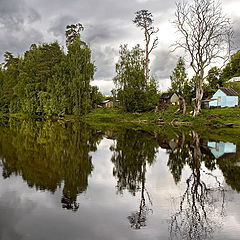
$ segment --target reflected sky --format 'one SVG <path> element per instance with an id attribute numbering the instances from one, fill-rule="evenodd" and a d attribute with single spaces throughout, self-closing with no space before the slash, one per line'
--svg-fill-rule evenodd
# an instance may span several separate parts
<path id="1" fill-rule="evenodd" d="M 62 206 L 61 200 L 64 187 L 64 178 L 54 191 L 47 189 L 40 189 L 35 186 L 29 187 L 27 179 L 23 179 L 21 172 L 15 169 L 9 177 L 0 179 L 0 239 L 6 240 L 11 239 L 34 239 L 38 240 L 51 239 L 70 240 L 84 239 L 88 240 L 99 239 L 111 240 L 116 239 L 141 239 L 180 239 L 178 235 L 170 235 L 171 218 L 178 212 L 182 197 L 188 184 L 195 179 L 188 180 L 191 175 L 197 169 L 189 162 L 184 163 L 178 183 L 169 168 L 169 162 L 172 150 L 180 156 L 177 146 L 183 143 L 182 137 L 171 142 L 172 149 L 160 147 L 155 135 L 141 132 L 137 133 L 128 130 L 107 138 L 101 136 L 94 147 L 88 149 L 87 159 L 91 161 L 93 168 L 88 177 L 86 190 L 78 192 L 75 200 L 79 207 L 76 211 L 68 210 Z M 240 195 L 225 180 L 224 174 L 228 177 L 227 170 L 223 173 L 223 169 L 231 169 L 234 164 L 240 160 L 237 152 L 234 160 L 225 159 L 217 160 L 211 155 L 211 161 L 215 162 L 214 169 L 210 169 L 208 161 L 203 160 L 208 143 L 201 143 L 201 152 L 203 156 L 199 167 L 201 174 L 200 180 L 206 184 L 209 196 L 204 203 L 206 208 L 214 209 L 213 214 L 207 213 L 214 231 L 204 239 L 222 239 L 236 240 L 240 237 Z M 140 155 L 134 151 L 130 153 L 133 157 L 137 156 L 142 159 L 141 168 L 126 169 L 125 161 L 129 160 L 121 157 L 118 163 L 118 174 L 113 174 L 116 169 L 116 161 L 112 161 L 117 152 L 121 156 L 126 153 L 126 146 L 121 142 L 124 137 L 133 135 L 137 137 L 132 139 L 133 146 L 140 144 L 147 139 L 150 143 L 145 146 L 146 151 L 154 150 L 154 160 L 143 150 Z M 151 209 L 146 216 L 146 224 L 139 229 L 132 228 L 128 218 L 132 213 L 139 212 L 142 199 L 142 188 L 144 189 L 145 206 Z M 139 188 L 133 193 L 130 185 L 122 185 L 122 191 L 119 191 L 119 177 L 122 167 L 131 174 L 138 170 L 136 183 Z M 224 193 L 224 208 L 222 212 L 222 191 L 217 191 L 219 182 Z M 27 165 L 20 165 L 15 161 L 20 170 Z M 196 151 L 190 144 L 188 151 Z M 188 145 L 189 138 L 184 144 Z M 45 158 L 50 162 L 52 158 Z M 141 183 L 144 178 L 144 187 Z M 188 209 L 186 204 L 183 209 Z M 140 140 L 138 133 L 142 136 Z M 1 172 L 3 176 L 3 166 Z"/>

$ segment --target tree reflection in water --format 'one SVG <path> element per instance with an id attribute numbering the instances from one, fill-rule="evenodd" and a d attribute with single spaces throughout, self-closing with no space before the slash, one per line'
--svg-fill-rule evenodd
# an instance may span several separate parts
<path id="1" fill-rule="evenodd" d="M 139 229 L 147 225 L 147 214 L 152 211 L 150 207 L 152 203 L 149 195 L 146 188 L 146 180 L 147 164 L 152 165 L 155 160 L 156 152 L 157 154 L 158 144 L 154 136 L 148 133 L 141 131 L 126 130 L 117 136 L 117 140 L 113 146 L 110 147 L 113 152 L 112 161 L 114 164 L 113 174 L 117 179 L 117 189 L 118 193 L 123 193 L 123 190 L 127 189 L 132 195 L 136 195 L 137 192 L 141 191 L 141 198 L 138 211 L 132 213 L 128 218 L 129 221 L 132 228 Z"/>
<path id="2" fill-rule="evenodd" d="M 61 204 L 63 208 L 75 211 L 80 207 L 77 201 L 77 195 L 87 190 L 88 182 L 88 178 L 93 168 L 91 156 L 89 154 L 90 151 L 96 151 L 98 144 L 102 137 L 97 131 L 90 129 L 85 125 L 77 123 L 64 123 L 47 121 L 43 122 L 33 121 L 22 121 L 10 120 L 4 127 L 0 125 L 0 157 L 2 162 L 3 172 L 3 177 L 7 178 L 14 174 L 19 175 L 27 182 L 29 186 L 41 190 L 47 190 L 53 193 L 63 184 Z"/>
<path id="3" fill-rule="evenodd" d="M 191 172 L 190 176 L 186 180 L 186 189 L 180 198 L 179 209 L 171 216 L 170 233 L 171 239 L 188 239 L 195 240 L 212 239 L 214 231 L 220 226 L 224 211 L 224 201 L 225 195 L 223 187 L 217 177 L 202 168 L 202 163 L 204 160 L 206 165 L 213 169 L 214 164 L 208 164 L 212 161 L 215 162 L 213 157 L 210 153 L 204 154 L 204 146 L 201 146 L 200 137 L 196 132 L 192 132 L 192 138 L 188 141 L 186 141 L 184 133 L 179 141 L 176 149 L 168 151 L 169 153 L 169 160 L 168 165 L 172 173 L 176 183 L 180 182 L 182 169 L 186 165 L 190 166 Z M 204 175 L 213 179 L 215 183 L 213 187 L 206 184 L 204 180 Z"/>

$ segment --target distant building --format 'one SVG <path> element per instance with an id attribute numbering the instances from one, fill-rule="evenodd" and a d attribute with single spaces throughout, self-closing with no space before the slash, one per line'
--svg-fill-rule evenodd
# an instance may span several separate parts
<path id="1" fill-rule="evenodd" d="M 239 95 L 236 91 L 231 88 L 222 88 L 218 90 L 216 90 L 218 91 L 214 94 L 210 100 L 209 105 L 211 107 L 234 107 L 238 105 L 238 99 Z"/>
<path id="2" fill-rule="evenodd" d="M 114 106 L 114 103 L 112 98 L 105 100 L 100 103 L 100 106 L 110 108 Z"/>
<path id="3" fill-rule="evenodd" d="M 240 77 L 234 77 L 229 80 L 227 81 L 230 82 L 240 82 Z"/>
<path id="4" fill-rule="evenodd" d="M 172 104 L 176 105 L 179 104 L 179 98 L 177 94 L 175 93 L 165 93 L 161 95 L 160 100 L 160 104 Z"/>

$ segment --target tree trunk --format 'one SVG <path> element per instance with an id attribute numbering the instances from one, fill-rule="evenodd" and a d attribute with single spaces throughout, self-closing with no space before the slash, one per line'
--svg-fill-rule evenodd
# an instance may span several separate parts
<path id="1" fill-rule="evenodd" d="M 186 102 L 184 98 L 185 97 L 180 96 L 179 99 L 179 107 L 181 111 L 182 109 L 183 114 L 187 113 L 186 112 Z"/>
<path id="2" fill-rule="evenodd" d="M 145 76 L 148 83 L 149 77 L 149 41 L 146 37 L 145 42 L 146 40 L 145 58 L 145 62 L 146 60 L 145 67 Z"/>
<path id="3" fill-rule="evenodd" d="M 194 111 L 193 115 L 194 117 L 200 114 L 201 112 L 201 102 L 203 95 L 203 76 L 204 74 L 202 70 L 199 75 L 196 78 L 196 97 L 195 102 Z"/>
<path id="4" fill-rule="evenodd" d="M 186 112 L 186 102 L 184 98 L 182 100 L 183 114 L 187 113 Z"/>

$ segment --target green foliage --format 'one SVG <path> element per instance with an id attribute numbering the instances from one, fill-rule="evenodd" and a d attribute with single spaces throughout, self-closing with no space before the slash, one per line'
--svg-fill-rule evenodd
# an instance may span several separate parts
<path id="1" fill-rule="evenodd" d="M 231 56 L 231 57 L 230 61 L 223 70 L 221 74 L 221 78 L 226 81 L 234 77 L 239 77 L 240 75 L 240 50 Z"/>
<path id="2" fill-rule="evenodd" d="M 93 78 L 95 70 L 95 66 L 91 61 L 91 51 L 87 44 L 80 40 L 79 36 L 75 38 L 73 43 L 68 46 L 68 53 L 66 57 L 67 70 L 68 80 L 68 86 L 70 90 L 70 104 L 73 108 L 68 110 L 70 114 L 79 115 L 86 113 L 90 110 L 91 106 L 91 102 L 90 95 L 91 89 L 90 82 Z"/>
<path id="3" fill-rule="evenodd" d="M 153 78 L 148 82 L 145 75 L 145 62 L 144 51 L 138 45 L 129 50 L 125 44 L 124 46 L 120 46 L 120 57 L 118 62 L 116 65 L 116 70 L 117 76 L 113 79 L 116 86 L 117 95 L 123 106 L 128 112 L 140 112 L 152 110 L 156 105 L 158 100 L 157 85 L 155 79 Z"/>
<path id="4" fill-rule="evenodd" d="M 97 107 L 103 100 L 104 102 L 105 97 L 104 96 L 99 90 L 97 86 L 92 86 L 91 89 L 90 95 L 91 99 L 92 107 L 93 108 Z"/>
<path id="5" fill-rule="evenodd" d="M 26 181 L 29 187 L 54 192 L 62 185 L 62 197 L 61 199 L 62 207 L 74 211 L 78 210 L 77 195 L 87 190 L 88 182 L 88 178 L 93 169 L 92 159 L 89 153 L 96 150 L 98 144 L 102 137 L 96 130 L 91 129 L 85 125 L 77 123 L 71 124 L 63 124 L 59 122 L 43 121 L 39 122 L 30 120 L 18 121 L 10 118 L 9 122 L 0 125 L 0 154 L 3 171 L 2 173 L 4 178 L 8 178 L 12 175 L 19 175 Z"/>
<path id="6" fill-rule="evenodd" d="M 208 75 L 206 80 L 207 80 L 208 83 L 205 88 L 207 90 L 215 90 L 215 91 L 219 89 L 220 87 L 224 87 L 225 83 L 224 79 L 221 76 L 220 78 L 221 72 L 221 71 L 218 67 L 214 67 L 212 68 L 208 71 Z"/>
<path id="7" fill-rule="evenodd" d="M 122 193 L 125 188 L 131 193 L 135 195 L 140 188 L 143 183 L 144 185 L 146 169 L 146 164 L 152 165 L 154 163 L 158 147 L 158 143 L 154 137 L 150 134 L 143 131 L 134 131 L 129 129 L 125 129 L 123 133 L 117 135 L 116 137 L 117 143 L 110 147 L 113 152 L 112 161 L 114 165 L 113 174 L 117 179 L 117 189 L 119 193 Z"/>
<path id="8" fill-rule="evenodd" d="M 91 60 L 91 51 L 87 44 L 80 39 L 80 33 L 83 29 L 81 24 L 67 26 L 66 34 L 67 54 L 64 52 L 62 47 L 56 42 L 38 45 L 32 44 L 29 50 L 22 56 L 17 58 L 7 51 L 4 55 L 5 60 L 0 70 L 0 83 L 1 87 L 0 106 L 1 111 L 5 113 L 9 112 L 14 113 L 19 112 L 28 114 L 47 115 L 57 115 L 72 114 L 79 115 L 84 114 L 90 110 L 94 105 L 93 101 L 96 101 L 96 94 L 90 85 L 90 82 L 93 78 L 95 67 Z"/>
<path id="9" fill-rule="evenodd" d="M 171 86 L 172 84 L 171 90 L 177 94 L 180 97 L 184 99 L 189 102 L 192 96 L 192 88 L 187 76 L 184 60 L 180 57 L 177 63 L 176 67 L 172 73 L 171 77 L 170 75 L 171 82 Z"/>

